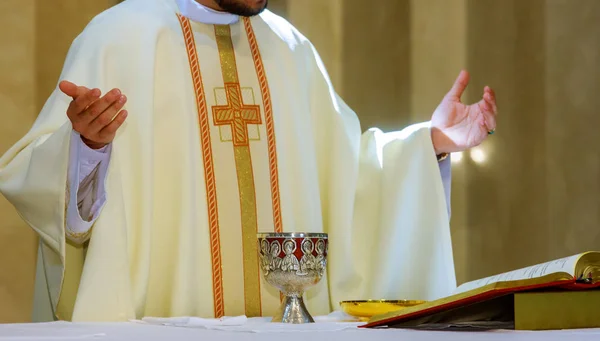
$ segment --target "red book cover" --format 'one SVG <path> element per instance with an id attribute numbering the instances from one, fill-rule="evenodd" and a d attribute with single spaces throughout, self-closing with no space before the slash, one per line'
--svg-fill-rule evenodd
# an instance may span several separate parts
<path id="1" fill-rule="evenodd" d="M 450 297 L 419 306 L 408 308 L 398 312 L 394 312 L 372 318 L 368 324 L 361 326 L 361 328 L 370 328 L 387 326 L 423 317 L 478 303 L 514 293 L 544 291 L 577 290 L 590 290 L 600 287 L 600 283 L 591 284 L 589 283 L 581 283 L 574 279 L 539 284 L 519 286 L 508 288 L 493 288 L 480 293 L 462 298 L 458 297 L 454 300 Z"/>

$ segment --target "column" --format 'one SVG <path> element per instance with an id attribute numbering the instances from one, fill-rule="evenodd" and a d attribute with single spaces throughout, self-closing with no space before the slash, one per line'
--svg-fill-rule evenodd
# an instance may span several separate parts
<path id="1" fill-rule="evenodd" d="M 600 2 L 595 0 L 552 0 L 546 2 L 546 20 L 544 28 L 547 32 L 544 51 L 546 55 L 545 72 L 545 114 L 547 118 L 544 126 L 547 132 L 544 143 L 547 147 L 544 154 L 537 157 L 544 159 L 545 167 L 542 174 L 546 174 L 545 185 L 549 189 L 547 201 L 548 226 L 544 231 L 549 237 L 550 256 L 559 257 L 597 249 L 600 243 L 600 135 L 597 130 L 600 125 Z"/>
<path id="2" fill-rule="evenodd" d="M 489 138 L 469 159 L 466 192 L 469 260 L 467 276 L 470 280 L 530 265 L 548 260 L 549 250 L 548 218 L 547 213 L 548 188 L 546 184 L 546 138 L 545 125 L 548 119 L 544 88 L 548 85 L 545 75 L 547 55 L 545 44 L 546 35 L 545 0 L 508 0 L 504 1 L 484 0 L 468 0 L 467 52 L 468 66 L 472 73 L 472 90 L 467 98 L 471 102 L 479 100 L 484 86 L 489 85 L 496 90 L 500 113 L 497 133 Z"/>
<path id="3" fill-rule="evenodd" d="M 0 88 L 3 89 L 0 98 L 2 121 L 0 125 L 0 153 L 3 153 L 27 132 L 35 117 L 35 61 L 34 57 L 35 45 L 35 0 L 1 0 L 0 5 L 0 46 L 2 50 L 0 57 Z M 2 286 L 0 293 L 0 323 L 24 322 L 29 320 L 31 308 L 35 267 L 37 238 L 17 214 L 10 203 L 0 195 L 0 217 L 2 217 L 0 225 L 0 282 Z"/>
<path id="4" fill-rule="evenodd" d="M 375 127 L 387 131 L 400 129 L 410 123 L 410 69 L 411 65 L 410 44 L 410 0 L 372 0 L 367 2 L 360 0 L 344 0 L 342 8 L 342 36 L 341 71 L 343 86 L 342 97 L 358 113 L 363 130 Z"/>
<path id="5" fill-rule="evenodd" d="M 467 38 L 466 34 L 467 18 L 467 0 L 411 0 L 410 5 L 410 105 L 409 122 L 429 121 L 434 110 L 448 91 L 461 70 L 467 68 Z M 458 282 L 462 284 L 467 278 L 467 273 L 469 265 L 469 246 L 468 242 L 469 228 L 466 220 L 467 212 L 467 196 L 466 189 L 468 169 L 463 164 L 465 160 L 462 154 L 455 154 L 452 172 L 451 209 L 451 231 L 453 243 L 454 259 Z M 469 87 L 467 92 L 472 92 L 473 88 Z"/>

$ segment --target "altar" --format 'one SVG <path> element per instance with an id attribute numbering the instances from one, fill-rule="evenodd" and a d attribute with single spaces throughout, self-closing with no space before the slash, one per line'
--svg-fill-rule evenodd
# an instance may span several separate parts
<path id="1" fill-rule="evenodd" d="M 260 341 L 321 341 L 341 341 L 388 340 L 433 341 L 476 340 L 480 341 L 491 340 L 537 340 L 541 341 L 582 339 L 595 340 L 600 339 L 600 329 L 531 332 L 502 330 L 495 331 L 479 332 L 420 331 L 393 329 L 365 329 L 350 325 L 346 328 L 332 328 L 326 327 L 320 330 L 318 326 L 302 332 L 301 327 L 279 328 L 266 330 L 242 331 L 217 330 L 213 329 L 158 325 L 139 322 L 113 323 L 85 323 L 53 322 L 51 323 L 12 324 L 0 325 L 0 341 L 44 341 L 49 340 L 140 341 L 200 341 L 204 340 L 221 341 L 253 340 Z"/>

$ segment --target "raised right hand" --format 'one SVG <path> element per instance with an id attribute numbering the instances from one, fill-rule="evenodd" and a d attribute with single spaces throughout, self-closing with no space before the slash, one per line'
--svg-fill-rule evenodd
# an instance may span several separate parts
<path id="1" fill-rule="evenodd" d="M 63 81 L 58 85 L 61 91 L 73 99 L 70 104 L 67 110 L 67 115 L 72 124 L 73 129 L 81 135 L 82 141 L 92 149 L 99 149 L 110 143 L 114 138 L 118 129 L 124 122 L 128 114 L 126 110 L 121 110 L 128 99 L 124 96 L 119 89 L 113 89 L 102 97 L 100 89 L 89 89 L 83 86 L 79 86 L 68 81 Z"/>

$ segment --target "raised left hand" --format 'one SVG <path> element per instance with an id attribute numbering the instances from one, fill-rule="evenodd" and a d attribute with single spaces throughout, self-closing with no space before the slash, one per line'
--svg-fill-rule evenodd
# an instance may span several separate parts
<path id="1" fill-rule="evenodd" d="M 469 74 L 465 71 L 461 71 L 452 88 L 446 95 L 433 114 L 431 122 L 431 131 L 433 144 L 436 154 L 450 153 L 462 151 L 479 145 L 495 130 L 496 126 L 497 105 L 494 91 L 490 88 L 486 86 L 481 101 L 471 105 L 466 105 L 461 102 L 461 97 L 469 82 Z"/>

